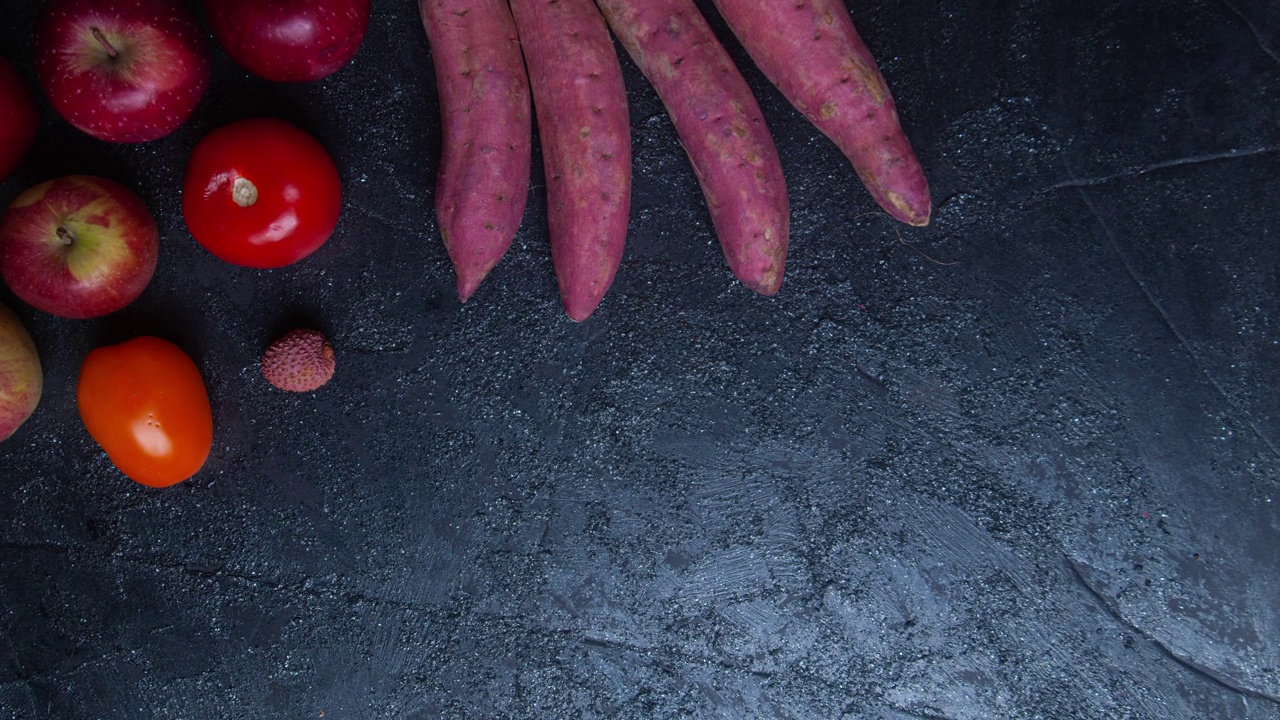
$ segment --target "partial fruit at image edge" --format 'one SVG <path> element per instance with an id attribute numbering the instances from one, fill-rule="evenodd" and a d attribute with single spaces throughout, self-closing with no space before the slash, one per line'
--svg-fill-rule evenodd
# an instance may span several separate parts
<path id="1" fill-rule="evenodd" d="M 174 343 L 154 336 L 142 336 L 119 344 L 101 347 L 90 352 L 82 363 L 77 386 L 77 404 L 85 428 L 121 472 L 138 483 L 152 487 L 167 487 L 190 478 L 203 467 L 212 449 L 212 413 L 206 386 L 194 361 Z"/>
<path id="2" fill-rule="evenodd" d="M 57 178 L 35 186 L 18 195 L 0 220 L 0 274 L 17 297 L 35 308 L 67 319 L 87 319 L 116 312 L 135 300 L 149 284 L 158 262 L 159 232 L 153 216 L 140 196 L 115 181 L 94 176 L 74 175 Z"/>
<path id="3" fill-rule="evenodd" d="M 127 143 L 145 142 L 165 137 L 185 123 L 200 102 L 211 80 L 211 49 L 194 15 L 181 0 L 48 0 L 37 23 L 35 41 L 36 68 L 41 87 L 58 113 L 77 129 L 104 141 Z"/>
<path id="4" fill-rule="evenodd" d="M 275 82 L 309 82 L 325 78 L 346 66 L 356 55 L 363 41 L 370 20 L 370 0 L 278 0 L 271 2 L 256 0 L 204 0 L 203 5 L 214 37 L 236 63 L 257 76 Z"/>
<path id="5" fill-rule="evenodd" d="M 0 303 L 0 441 L 8 439 L 33 413 L 41 399 L 43 387 L 43 373 L 37 350 L 31 336 L 14 313 L 7 307 Z"/>
<path id="6" fill-rule="evenodd" d="M 37 136 L 39 128 L 39 115 L 35 100 L 23 77 L 5 58 L 0 57 L 0 183 L 8 178 L 18 167 L 29 151 Z"/>

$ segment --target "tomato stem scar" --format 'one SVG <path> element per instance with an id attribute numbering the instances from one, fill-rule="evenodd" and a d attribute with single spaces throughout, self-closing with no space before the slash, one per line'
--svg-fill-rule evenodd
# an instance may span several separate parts
<path id="1" fill-rule="evenodd" d="M 253 205 L 257 202 L 259 193 L 253 182 L 245 178 L 241 177 L 236 179 L 233 183 L 232 192 L 232 197 L 235 203 L 241 207 L 249 207 Z"/>

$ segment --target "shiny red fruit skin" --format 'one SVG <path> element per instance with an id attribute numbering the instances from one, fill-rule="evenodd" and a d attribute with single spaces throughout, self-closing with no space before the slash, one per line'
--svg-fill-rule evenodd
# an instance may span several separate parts
<path id="1" fill-rule="evenodd" d="M 39 128 L 39 116 L 35 101 L 25 81 L 15 68 L 4 58 L 0 56 L 0 183 L 8 178 L 22 161 L 34 142 Z"/>
<path id="2" fill-rule="evenodd" d="M 189 119 L 209 85 L 211 74 L 211 52 L 202 30 L 183 0 L 49 0 L 37 21 L 35 43 L 37 72 L 41 87 L 58 113 L 75 127 L 96 138 L 109 142 L 132 143 L 151 141 L 169 135 Z"/>
<path id="3" fill-rule="evenodd" d="M 276 82 L 310 82 L 329 76 L 348 64 L 360 48 L 369 23 L 371 0 L 204 0 L 204 7 L 214 36 L 234 61 L 257 76 Z"/>
<path id="4" fill-rule="evenodd" d="M 214 130 L 197 144 L 188 162 L 183 184 L 183 213 L 189 232 L 199 243 L 216 256 L 232 264 L 257 268 L 276 268 L 302 260 L 320 248 L 334 232 L 339 219 L 343 191 L 338 170 L 327 150 L 311 135 L 289 123 L 274 118 L 255 118 L 239 121 Z"/>

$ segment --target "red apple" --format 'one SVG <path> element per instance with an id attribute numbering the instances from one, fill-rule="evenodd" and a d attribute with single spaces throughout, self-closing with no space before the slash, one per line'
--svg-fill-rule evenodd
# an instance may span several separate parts
<path id="1" fill-rule="evenodd" d="M 195 109 L 210 81 L 211 63 L 209 47 L 195 19 L 182 0 L 49 0 L 37 24 L 35 43 L 37 72 L 41 85 L 56 110 L 74 126 L 99 139 L 115 142 L 143 142 L 165 137 L 183 124 Z"/>
<path id="2" fill-rule="evenodd" d="M 236 62 L 254 74 L 274 82 L 307 82 L 327 77 L 348 64 L 358 51 L 369 23 L 371 0 L 204 0 L 203 4 L 214 36 Z"/>
<path id="3" fill-rule="evenodd" d="M 37 351 L 30 335 L 10 309 L 0 304 L 0 441 L 7 439 L 28 419 L 38 405 L 42 392 L 42 371 Z"/>
<path id="4" fill-rule="evenodd" d="M 140 295 L 153 275 L 158 259 L 158 228 L 146 205 L 133 191 L 111 180 L 88 176 L 65 176 L 30 188 L 16 198 L 0 221 L 0 274 L 19 298 L 36 308 L 61 317 L 76 319 L 98 317 L 123 308 Z"/>
<path id="5" fill-rule="evenodd" d="M 0 182 L 4 181 L 18 166 L 35 140 L 39 125 L 39 116 L 35 102 L 23 78 L 8 61 L 0 56 Z"/>

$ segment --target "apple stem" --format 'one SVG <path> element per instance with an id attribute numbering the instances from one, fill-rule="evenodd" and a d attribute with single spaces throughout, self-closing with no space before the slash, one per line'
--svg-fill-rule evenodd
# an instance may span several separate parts
<path id="1" fill-rule="evenodd" d="M 92 27 L 91 31 L 94 37 L 105 49 L 110 59 L 114 60 L 119 57 L 119 52 L 106 37 L 104 33 L 97 27 Z"/>
<path id="2" fill-rule="evenodd" d="M 59 226 L 56 231 L 57 236 L 62 241 L 65 246 L 69 246 L 73 244 L 74 238 L 69 230 L 63 226 Z"/>

